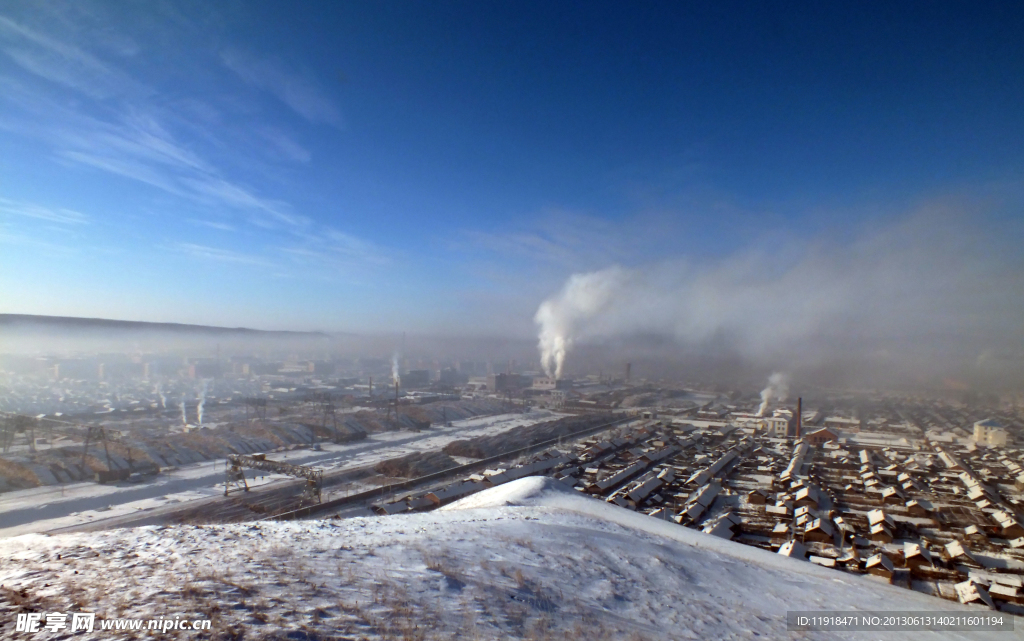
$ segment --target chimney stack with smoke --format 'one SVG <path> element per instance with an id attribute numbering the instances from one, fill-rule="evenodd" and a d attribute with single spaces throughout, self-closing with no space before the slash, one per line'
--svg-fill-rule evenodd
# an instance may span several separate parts
<path id="1" fill-rule="evenodd" d="M 629 275 L 626 271 L 618 267 L 589 274 L 573 274 L 561 292 L 544 301 L 537 310 L 534 319 L 540 330 L 538 341 L 542 367 L 549 378 L 559 379 L 563 377 L 565 357 L 580 329 L 588 321 L 606 310 L 626 287 Z"/>
<path id="2" fill-rule="evenodd" d="M 203 422 L 203 416 L 207 390 L 209 382 L 209 379 L 204 379 L 202 383 L 197 406 L 197 423 L 201 426 Z"/>
<path id="3" fill-rule="evenodd" d="M 760 394 L 762 401 L 755 416 L 763 417 L 768 408 L 769 402 L 774 398 L 779 401 L 785 401 L 788 394 L 788 376 L 782 372 L 774 372 L 769 378 L 768 385 L 762 390 Z"/>

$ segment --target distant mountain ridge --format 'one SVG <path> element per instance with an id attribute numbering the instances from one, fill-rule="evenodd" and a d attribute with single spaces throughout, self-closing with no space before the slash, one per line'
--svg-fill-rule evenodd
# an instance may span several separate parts
<path id="1" fill-rule="evenodd" d="M 171 332 L 181 334 L 239 334 L 272 337 L 328 337 L 328 333 L 316 332 L 261 330 L 241 327 L 234 328 L 176 323 L 167 323 L 115 320 L 111 319 L 16 314 L 0 314 L 0 330 L 19 328 L 35 328 L 67 331 L 80 330 L 108 330 L 146 332 Z"/>

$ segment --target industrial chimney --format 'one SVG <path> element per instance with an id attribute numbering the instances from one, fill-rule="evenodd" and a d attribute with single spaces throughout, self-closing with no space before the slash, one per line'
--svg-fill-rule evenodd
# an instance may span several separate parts
<path id="1" fill-rule="evenodd" d="M 801 439 L 802 417 L 802 397 L 798 397 L 797 407 L 796 411 L 795 422 L 795 435 L 796 439 Z"/>
<path id="2" fill-rule="evenodd" d="M 627 362 L 626 364 L 625 371 L 625 382 L 628 382 L 630 378 L 631 370 L 631 363 Z"/>

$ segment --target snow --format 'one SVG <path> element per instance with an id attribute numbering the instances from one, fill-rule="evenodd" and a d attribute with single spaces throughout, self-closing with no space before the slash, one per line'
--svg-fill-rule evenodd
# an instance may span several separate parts
<path id="1" fill-rule="evenodd" d="M 983 611 L 710 536 L 586 497 L 549 478 L 528 477 L 469 496 L 440 510 L 420 514 L 327 521 L 160 527 L 47 536 L 29 535 L 0 540 L 0 585 L 21 592 L 26 605 L 45 611 L 71 611 L 73 602 L 101 617 L 212 617 L 214 633 L 246 631 L 246 637 L 337 638 L 489 639 L 528 638 L 600 639 L 607 638 L 692 639 L 805 638 L 806 634 L 786 632 L 787 610 L 874 610 Z M 818 632 L 815 639 L 1009 639 L 1014 633 Z M 0 620 L 11 626 L 16 609 L 0 590 Z"/>
<path id="2" fill-rule="evenodd" d="M 0 537 L 45 532 L 128 515 L 162 506 L 168 503 L 212 499 L 222 495 L 225 461 L 217 460 L 184 465 L 163 472 L 148 482 L 139 484 L 123 483 L 102 485 L 90 482 L 75 483 L 62 486 L 44 486 L 0 494 Z M 453 440 L 500 433 L 514 428 L 560 417 L 565 415 L 540 409 L 526 414 L 518 413 L 478 417 L 453 422 L 451 427 L 440 426 L 419 432 L 398 431 L 373 434 L 366 439 L 346 444 L 322 443 L 322 451 L 303 449 L 269 453 L 274 460 L 319 467 L 330 473 L 372 466 L 380 461 L 413 453 L 439 450 Z M 248 471 L 247 480 L 250 487 L 259 487 L 274 483 L 295 481 L 287 476 Z M 331 499 L 330 488 L 324 499 Z M 342 493 L 354 488 L 339 488 Z"/>
<path id="3" fill-rule="evenodd" d="M 871 431 L 848 434 L 844 432 L 848 442 L 863 445 L 898 447 L 905 448 L 909 446 L 909 440 L 906 434 L 891 433 L 887 432 Z"/>
<path id="4" fill-rule="evenodd" d="M 565 495 L 573 495 L 578 493 L 566 485 L 549 477 L 535 476 L 528 477 L 504 484 L 454 502 L 439 509 L 444 511 L 513 506 L 518 506 L 555 503 Z"/>

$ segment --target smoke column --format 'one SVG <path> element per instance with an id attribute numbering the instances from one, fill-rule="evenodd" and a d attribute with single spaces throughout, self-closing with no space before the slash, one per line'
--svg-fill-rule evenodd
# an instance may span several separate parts
<path id="1" fill-rule="evenodd" d="M 399 355 L 397 352 L 393 354 L 392 361 L 392 376 L 394 384 L 400 384 L 399 361 Z"/>
<path id="2" fill-rule="evenodd" d="M 166 409 L 166 398 L 162 390 L 162 385 L 158 384 L 156 391 L 159 396 L 162 409 Z"/>
<path id="3" fill-rule="evenodd" d="M 548 376 L 562 376 L 567 354 L 580 342 L 623 341 L 638 337 L 670 339 L 681 347 L 732 353 L 761 366 L 786 361 L 799 368 L 838 367 L 838 363 L 863 363 L 884 378 L 896 370 L 931 377 L 938 371 L 973 371 L 975 356 L 987 350 L 1004 356 L 1003 372 L 1022 371 L 1024 363 L 1020 350 L 1024 309 L 1024 257 L 1008 233 L 1002 238 L 964 213 L 931 209 L 891 225 L 865 228 L 861 234 L 773 245 L 771 250 L 755 248 L 704 260 L 675 259 L 627 268 L 617 266 L 570 276 L 561 289 L 542 302 L 535 314 L 541 363 Z"/>
<path id="4" fill-rule="evenodd" d="M 179 403 L 183 425 L 187 427 L 187 417 L 186 412 L 185 401 L 184 396 L 182 396 Z"/>
<path id="5" fill-rule="evenodd" d="M 205 399 L 208 386 L 209 380 L 203 380 L 199 396 L 199 401 L 197 407 L 197 416 L 198 424 L 202 426 Z"/>
<path id="6" fill-rule="evenodd" d="M 542 366 L 549 377 L 562 378 L 566 354 L 571 347 L 575 334 L 581 323 L 603 312 L 612 302 L 628 280 L 628 273 L 617 266 L 603 271 L 572 275 L 560 293 L 543 302 L 536 313 L 534 320 L 540 329 L 538 345 L 540 352 Z"/>
<path id="7" fill-rule="evenodd" d="M 763 416 L 767 408 L 770 401 L 774 398 L 779 401 L 783 401 L 787 398 L 789 384 L 788 377 L 785 373 L 779 372 L 774 372 L 769 378 L 768 385 L 760 393 L 762 402 L 757 411 L 757 416 Z"/>

